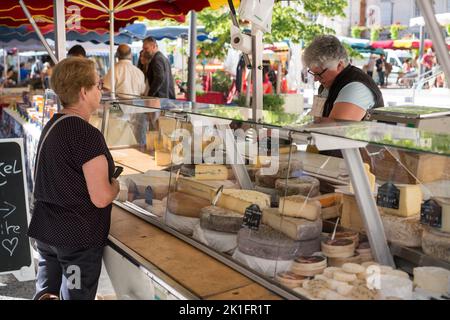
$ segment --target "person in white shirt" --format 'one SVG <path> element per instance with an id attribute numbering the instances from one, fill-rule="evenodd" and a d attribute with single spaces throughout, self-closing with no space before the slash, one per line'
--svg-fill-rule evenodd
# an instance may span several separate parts
<path id="1" fill-rule="evenodd" d="M 146 89 L 145 84 L 145 77 L 143 72 L 132 64 L 131 57 L 132 59 L 131 48 L 126 44 L 119 44 L 116 55 L 119 61 L 114 65 L 115 75 L 115 92 L 118 97 L 123 98 L 135 98 L 144 94 Z M 109 70 L 104 79 L 104 88 L 109 91 L 111 91 L 111 70 Z"/>

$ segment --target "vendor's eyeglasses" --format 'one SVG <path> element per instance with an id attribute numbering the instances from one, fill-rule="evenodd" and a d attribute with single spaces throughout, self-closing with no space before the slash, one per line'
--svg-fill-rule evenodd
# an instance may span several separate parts
<path id="1" fill-rule="evenodd" d="M 97 84 L 97 88 L 101 91 L 103 88 L 103 86 L 104 84 L 102 79 L 101 78 Z"/>
<path id="2" fill-rule="evenodd" d="M 321 78 L 324 73 L 329 69 L 327 68 L 323 69 L 321 72 L 317 73 L 313 72 L 309 69 L 308 68 L 308 73 L 315 77 Z"/>

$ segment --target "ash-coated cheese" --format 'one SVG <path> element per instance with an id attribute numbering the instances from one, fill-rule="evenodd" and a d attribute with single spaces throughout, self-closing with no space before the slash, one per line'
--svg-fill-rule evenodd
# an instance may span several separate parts
<path id="1" fill-rule="evenodd" d="M 405 217 L 412 216 L 419 214 L 420 212 L 423 195 L 419 185 L 401 184 L 394 185 L 399 189 L 399 209 L 393 208 L 382 207 L 385 213 L 393 215 Z"/>
<path id="2" fill-rule="evenodd" d="M 319 193 L 319 184 L 320 186 L 319 180 L 313 177 L 303 176 L 302 177 L 292 178 L 287 179 L 283 178 L 277 179 L 275 182 L 275 187 L 280 197 L 295 195 L 301 195 L 309 197 L 316 197 Z"/>
<path id="3" fill-rule="evenodd" d="M 431 256 L 436 258 L 441 259 L 447 262 L 450 262 L 450 234 L 441 232 L 428 227 L 424 227 L 422 238 L 422 248 L 425 253 Z"/>
<path id="4" fill-rule="evenodd" d="M 450 271 L 439 267 L 417 267 L 413 269 L 414 281 L 414 285 L 420 288 L 433 292 L 446 295 L 450 294 Z"/>
<path id="5" fill-rule="evenodd" d="M 209 206 L 201 209 L 200 225 L 204 229 L 215 230 L 213 231 L 232 233 L 236 233 L 240 230 L 243 220 L 242 214 L 226 209 L 220 207 L 214 206 Z"/>
<path id="6" fill-rule="evenodd" d="M 319 201 L 308 199 L 306 197 L 299 195 L 295 195 L 293 196 L 280 198 L 279 211 L 282 215 L 300 218 L 304 218 L 312 221 L 316 220 L 320 217 L 321 213 L 321 205 Z"/>
<path id="7" fill-rule="evenodd" d="M 295 241 L 281 233 L 268 226 L 261 224 L 258 230 L 252 230 L 245 228 L 241 228 L 238 233 L 238 247 L 241 252 L 245 254 L 271 260 L 292 260 L 296 257 L 302 255 L 309 255 L 320 250 L 320 240 L 316 239 L 305 241 Z"/>
<path id="8" fill-rule="evenodd" d="M 258 205 L 261 210 L 265 208 L 270 207 L 270 196 L 266 194 L 252 190 L 236 189 L 224 189 L 216 205 L 245 215 L 245 211 L 250 205 L 254 204 Z"/>
<path id="9" fill-rule="evenodd" d="M 203 199 L 179 192 L 173 192 L 168 197 L 168 210 L 173 214 L 182 216 L 195 218 L 199 218 L 201 213 L 201 209 L 210 205 L 209 201 Z"/>
<path id="10" fill-rule="evenodd" d="M 306 219 L 289 217 L 287 216 L 282 216 L 279 212 L 277 208 L 267 208 L 263 210 L 262 219 L 262 223 L 263 223 L 281 232 L 294 240 L 301 240 L 301 241 L 314 239 L 318 238 L 321 234 L 322 230 L 322 221 L 323 220 L 319 219 L 312 221 Z"/>
<path id="11" fill-rule="evenodd" d="M 420 215 L 413 216 L 407 217 L 401 217 L 384 214 L 381 214 L 381 218 L 387 240 L 391 242 L 402 246 L 411 247 L 420 247 L 422 242 L 422 237 L 423 227 L 420 221 Z"/>

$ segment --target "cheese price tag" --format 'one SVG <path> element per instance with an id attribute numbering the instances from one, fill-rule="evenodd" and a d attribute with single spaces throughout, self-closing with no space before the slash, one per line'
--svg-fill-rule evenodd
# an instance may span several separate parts
<path id="1" fill-rule="evenodd" d="M 223 185 L 221 186 L 220 186 L 217 190 L 215 195 L 212 201 L 212 205 L 215 206 L 216 206 L 216 204 L 220 198 L 221 195 L 224 187 Z"/>
<path id="2" fill-rule="evenodd" d="M 435 200 L 431 199 L 426 201 L 421 205 L 420 223 L 428 225 L 437 228 L 441 228 L 442 226 L 442 208 Z"/>
<path id="3" fill-rule="evenodd" d="M 245 213 L 243 219 L 242 227 L 244 227 L 248 228 L 252 230 L 258 230 L 261 221 L 262 213 L 258 205 L 254 204 L 251 204 L 245 211 Z"/>
<path id="4" fill-rule="evenodd" d="M 145 203 L 149 205 L 153 205 L 153 191 L 150 185 L 145 188 Z"/>
<path id="5" fill-rule="evenodd" d="M 400 191 L 393 183 L 389 182 L 388 182 L 384 184 L 378 189 L 377 200 L 377 204 L 378 206 L 386 208 L 399 209 L 399 205 Z"/>

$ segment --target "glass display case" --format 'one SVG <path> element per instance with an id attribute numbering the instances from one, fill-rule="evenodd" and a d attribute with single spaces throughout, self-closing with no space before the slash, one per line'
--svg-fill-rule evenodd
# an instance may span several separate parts
<path id="1" fill-rule="evenodd" d="M 125 168 L 120 178 L 120 192 L 115 204 L 176 236 L 283 296 L 314 299 L 377 299 L 381 298 L 424 299 L 431 297 L 430 291 L 413 290 L 412 280 L 413 268 L 426 265 L 450 270 L 450 135 L 374 122 L 315 124 L 310 116 L 264 111 L 260 121 L 252 121 L 251 109 L 194 103 L 174 100 L 150 98 L 110 102 L 103 115 L 102 126 L 115 162 Z"/>

